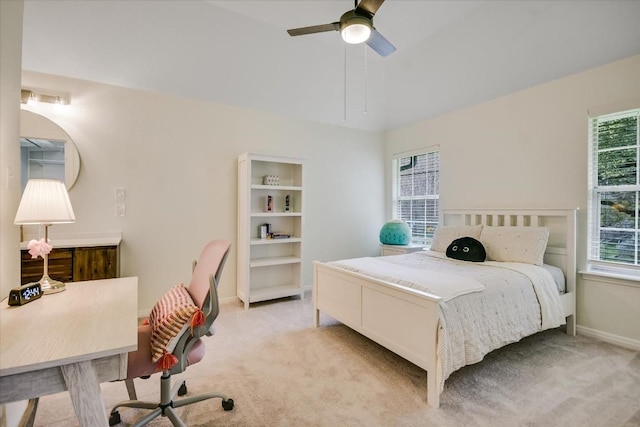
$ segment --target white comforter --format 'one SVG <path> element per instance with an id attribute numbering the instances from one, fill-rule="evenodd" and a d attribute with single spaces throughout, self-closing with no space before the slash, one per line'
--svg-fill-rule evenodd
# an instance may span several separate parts
<path id="1" fill-rule="evenodd" d="M 463 366 L 481 361 L 486 354 L 493 350 L 545 329 L 553 328 L 566 323 L 557 287 L 550 273 L 543 268 L 529 264 L 494 262 L 475 263 L 453 260 L 438 252 L 424 251 L 405 255 L 337 261 L 330 264 L 352 271 L 364 274 L 440 296 L 444 299 L 440 306 L 440 326 L 438 330 L 438 348 L 440 385 L 442 390 L 445 381 L 451 373 Z"/>

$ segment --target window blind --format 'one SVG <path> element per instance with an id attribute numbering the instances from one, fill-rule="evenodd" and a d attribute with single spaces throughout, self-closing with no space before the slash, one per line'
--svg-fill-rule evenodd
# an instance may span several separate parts
<path id="1" fill-rule="evenodd" d="M 640 110 L 637 109 L 589 118 L 589 196 L 588 219 L 588 262 L 591 269 L 613 270 L 624 273 L 640 274 L 640 252 L 640 224 L 639 220 L 640 174 Z"/>
<path id="2" fill-rule="evenodd" d="M 439 221 L 439 147 L 430 147 L 420 150 L 394 155 L 393 164 L 393 219 L 402 219 L 408 223 L 412 231 L 412 242 L 429 245 Z"/>

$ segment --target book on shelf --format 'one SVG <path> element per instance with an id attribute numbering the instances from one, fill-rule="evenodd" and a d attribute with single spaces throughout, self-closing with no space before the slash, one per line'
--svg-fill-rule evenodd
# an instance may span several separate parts
<path id="1" fill-rule="evenodd" d="M 291 235 L 289 234 L 275 232 L 271 234 L 271 238 L 274 239 L 286 239 L 291 237 Z"/>

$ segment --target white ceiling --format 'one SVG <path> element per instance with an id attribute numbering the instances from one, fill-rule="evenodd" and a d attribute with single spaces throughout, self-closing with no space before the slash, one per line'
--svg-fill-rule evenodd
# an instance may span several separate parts
<path id="1" fill-rule="evenodd" d="M 333 22 L 355 5 L 351 0 L 245 1 L 190 0 L 140 1 L 99 0 L 43 1 L 24 0 L 23 69 L 30 70 L 273 112 L 286 116 L 375 131 L 395 128 L 640 53 L 640 1 L 453 1 L 386 0 L 374 18 L 375 28 L 397 47 L 397 51 L 384 59 L 362 45 L 345 47 L 337 31 L 290 38 L 285 29 Z"/>

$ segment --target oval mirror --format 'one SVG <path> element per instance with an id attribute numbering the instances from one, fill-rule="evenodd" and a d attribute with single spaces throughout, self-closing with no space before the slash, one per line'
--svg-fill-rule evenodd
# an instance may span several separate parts
<path id="1" fill-rule="evenodd" d="M 58 125 L 44 116 L 22 109 L 20 127 L 21 177 L 22 189 L 24 190 L 27 181 L 32 178 L 38 178 L 57 179 L 65 182 L 68 191 L 77 180 L 80 168 L 80 158 L 77 148 L 69 135 Z"/>

